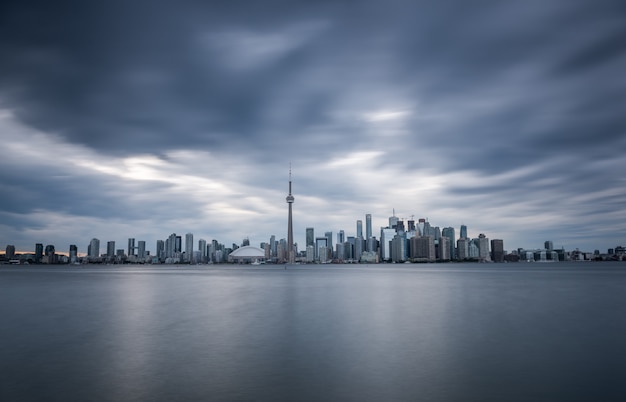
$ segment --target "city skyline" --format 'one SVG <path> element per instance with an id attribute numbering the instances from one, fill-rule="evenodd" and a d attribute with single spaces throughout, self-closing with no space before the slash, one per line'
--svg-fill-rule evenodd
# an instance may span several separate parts
<path id="1" fill-rule="evenodd" d="M 306 227 L 314 227 L 317 234 L 355 231 L 357 219 L 367 233 L 369 213 L 374 237 L 394 210 L 399 218 L 427 218 L 442 228 L 466 225 L 472 233 L 505 240 L 505 248 L 538 248 L 547 240 L 567 249 L 602 250 L 626 243 L 625 127 L 622 106 L 626 100 L 623 72 L 623 8 L 620 1 L 547 1 L 536 4 L 518 3 L 463 6 L 455 3 L 365 1 L 358 4 L 265 3 L 266 7 L 234 8 L 228 5 L 180 2 L 174 7 L 158 6 L 150 2 L 107 2 L 94 11 L 89 4 L 58 8 L 47 3 L 7 1 L 0 14 L 0 51 L 6 55 L 0 65 L 0 244 L 14 244 L 17 251 L 31 251 L 36 243 L 55 244 L 62 252 L 75 243 L 83 253 L 92 238 L 100 239 L 101 251 L 113 239 L 121 249 L 129 237 L 145 241 L 149 250 L 171 232 L 239 244 L 246 236 L 255 245 L 273 236 L 286 239 L 285 185 L 289 160 L 293 163 L 294 198 L 293 239 L 303 249 Z"/>

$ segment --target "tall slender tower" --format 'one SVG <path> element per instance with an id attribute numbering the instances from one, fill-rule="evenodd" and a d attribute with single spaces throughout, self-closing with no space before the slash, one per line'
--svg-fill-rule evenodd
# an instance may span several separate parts
<path id="1" fill-rule="evenodd" d="M 294 198 L 292 194 L 291 168 L 290 166 L 289 175 L 289 193 L 285 200 L 288 204 L 288 225 L 287 248 L 287 259 L 288 263 L 292 264 L 295 262 L 295 258 L 293 240 L 292 210 L 292 205 L 294 201 Z"/>

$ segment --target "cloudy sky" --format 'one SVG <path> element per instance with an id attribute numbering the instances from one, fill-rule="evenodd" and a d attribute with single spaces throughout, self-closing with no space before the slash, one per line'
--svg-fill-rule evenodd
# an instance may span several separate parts
<path id="1" fill-rule="evenodd" d="M 153 253 L 156 241 L 176 232 L 232 245 L 249 236 L 252 244 L 286 237 L 288 172 L 292 163 L 295 241 L 304 245 L 305 227 L 313 226 L 317 235 L 342 229 L 354 236 L 356 221 L 371 212 L 376 236 L 394 210 L 399 218 L 426 218 L 436 227 L 467 225 L 470 237 L 504 238 L 505 249 L 541 247 L 546 239 L 558 246 L 592 251 L 626 244 L 626 6 L 623 0 L 435 1 L 156 1 L 20 1 L 3 2 L 0 8 L 0 248 L 13 243 L 19 251 L 34 250 L 34 243 L 54 244 L 59 252 L 76 243 L 83 254 L 92 236 L 125 249 L 128 237 L 144 240 Z"/>

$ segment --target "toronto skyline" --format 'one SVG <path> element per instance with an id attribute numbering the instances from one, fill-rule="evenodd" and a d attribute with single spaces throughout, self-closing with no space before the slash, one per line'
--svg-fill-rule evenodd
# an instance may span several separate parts
<path id="1" fill-rule="evenodd" d="M 31 251 L 36 243 L 54 244 L 60 253 L 73 243 L 84 254 L 92 238 L 122 242 L 131 237 L 145 242 L 149 251 L 170 233 L 193 233 L 197 238 L 240 244 L 245 237 L 255 246 L 272 236 L 287 238 L 286 182 L 293 180 L 293 241 L 302 251 L 308 226 L 317 233 L 356 233 L 356 221 L 371 216 L 374 237 L 393 215 L 405 220 L 425 218 L 442 228 L 468 226 L 472 238 L 482 233 L 505 242 L 505 248 L 539 248 L 548 240 L 565 249 L 600 250 L 626 244 L 626 121 L 623 110 L 626 94 L 623 2 L 616 1 L 474 2 L 470 5 L 453 2 L 269 2 L 244 7 L 214 3 L 177 2 L 168 6 L 155 2 L 58 3 L 9 1 L 0 6 L 0 115 L 0 248 L 12 243 L 18 252 Z"/>

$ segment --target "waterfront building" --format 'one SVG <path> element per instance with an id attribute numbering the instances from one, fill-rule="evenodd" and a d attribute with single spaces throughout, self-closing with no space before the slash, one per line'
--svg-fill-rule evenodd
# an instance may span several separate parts
<path id="1" fill-rule="evenodd" d="M 460 237 L 457 241 L 457 259 L 459 260 L 463 260 L 469 258 L 469 242 L 467 238 Z"/>
<path id="2" fill-rule="evenodd" d="M 361 220 L 357 220 L 356 223 L 356 237 L 359 238 L 363 238 L 363 225 Z"/>
<path id="3" fill-rule="evenodd" d="M 93 238 L 90 242 L 88 255 L 92 258 L 96 258 L 100 256 L 99 249 L 100 251 L 100 243 L 99 239 L 95 238 Z"/>
<path id="4" fill-rule="evenodd" d="M 437 256 L 439 260 L 444 261 L 448 261 L 451 259 L 450 254 L 450 239 L 447 237 L 443 236 L 438 239 L 437 244 Z"/>
<path id="5" fill-rule="evenodd" d="M 365 215 L 366 219 L 366 237 L 364 238 L 369 239 L 371 236 L 372 238 L 372 218 L 371 214 L 367 214 Z M 371 251 L 373 250 L 369 250 L 367 251 Z"/>
<path id="6" fill-rule="evenodd" d="M 187 262 L 191 262 L 193 258 L 193 245 L 194 243 L 193 238 L 193 234 L 188 232 L 185 236 L 185 254 L 184 261 Z"/>
<path id="7" fill-rule="evenodd" d="M 468 249 L 468 258 L 474 259 L 478 259 L 480 257 L 479 246 L 479 242 L 477 238 L 476 238 L 469 240 Z"/>
<path id="8" fill-rule="evenodd" d="M 137 256 L 139 259 L 143 259 L 146 258 L 146 252 L 145 245 L 145 241 L 138 241 Z"/>
<path id="9" fill-rule="evenodd" d="M 554 249 L 552 241 L 545 241 L 544 244 L 544 248 L 549 251 L 552 251 Z"/>
<path id="10" fill-rule="evenodd" d="M 324 248 L 324 252 L 327 252 L 328 248 L 328 238 L 326 237 L 317 237 L 315 243 L 315 257 L 316 261 L 321 261 L 322 257 L 325 261 L 327 258 L 327 256 L 323 256 L 322 253 L 321 249 Z"/>
<path id="11" fill-rule="evenodd" d="M 307 245 L 306 248 L 306 260 L 304 260 L 308 263 L 316 261 L 315 260 L 315 246 L 313 245 Z"/>
<path id="12" fill-rule="evenodd" d="M 397 234 L 392 238 L 391 243 L 391 260 L 394 262 L 403 262 L 407 260 L 407 255 L 406 238 L 403 232 L 402 234 Z"/>
<path id="13" fill-rule="evenodd" d="M 198 261 L 196 262 L 200 262 L 205 263 L 207 260 L 207 244 L 206 240 L 202 239 L 199 239 L 198 244 L 198 251 L 200 251 L 200 257 Z M 266 246 L 260 247 L 265 250 Z M 270 258 L 268 257 L 270 256 L 266 255 L 266 259 Z"/>
<path id="14" fill-rule="evenodd" d="M 5 251 L 5 257 L 10 260 L 11 258 L 12 260 L 15 256 L 15 246 L 13 245 L 7 245 Z"/>
<path id="15" fill-rule="evenodd" d="M 447 227 L 442 230 L 442 236 L 448 238 L 449 242 L 449 259 L 453 260 L 456 259 L 456 253 L 455 246 L 456 242 L 455 235 L 455 231 L 453 227 Z"/>
<path id="16" fill-rule="evenodd" d="M 479 236 L 478 240 L 479 254 L 479 259 L 482 260 L 489 260 L 490 258 L 489 245 L 489 240 L 485 235 L 481 233 Z"/>
<path id="17" fill-rule="evenodd" d="M 380 261 L 387 261 L 391 260 L 391 242 L 394 236 L 396 235 L 395 228 L 381 228 L 380 243 L 379 247 L 380 255 Z"/>
<path id="18" fill-rule="evenodd" d="M 360 260 L 361 256 L 365 250 L 364 249 L 364 241 L 362 237 L 356 237 L 355 240 L 354 254 L 354 258 L 358 261 Z"/>
<path id="19" fill-rule="evenodd" d="M 108 241 L 107 244 L 107 258 L 111 258 L 115 256 L 115 241 Z"/>
<path id="20" fill-rule="evenodd" d="M 128 241 L 128 257 L 129 257 L 135 254 L 135 248 L 136 250 L 135 243 L 135 239 L 133 238 L 129 238 Z"/>
<path id="21" fill-rule="evenodd" d="M 306 230 L 306 240 L 305 247 L 312 246 L 314 247 L 315 238 L 314 237 L 314 228 L 312 227 L 307 227 Z"/>
<path id="22" fill-rule="evenodd" d="M 345 241 L 345 234 L 344 230 L 340 230 L 338 233 L 337 245 L 338 244 L 343 244 Z"/>
<path id="23" fill-rule="evenodd" d="M 69 246 L 69 262 L 73 264 L 77 262 L 78 261 L 77 250 L 77 246 L 73 244 Z"/>
<path id="24" fill-rule="evenodd" d="M 426 261 L 430 262 L 435 261 L 436 257 L 436 252 L 434 238 L 433 236 L 417 236 L 412 238 L 411 239 L 411 258 L 421 261 Z"/>
<path id="25" fill-rule="evenodd" d="M 491 242 L 491 255 L 492 261 L 497 262 L 503 262 L 504 260 L 504 253 L 503 240 L 499 239 L 492 239 Z"/>
<path id="26" fill-rule="evenodd" d="M 332 244 L 333 246 L 332 237 L 332 233 L 331 231 L 327 231 L 326 233 L 325 231 L 325 236 L 327 239 L 327 246 L 329 249 L 331 257 L 332 259 Z"/>
<path id="27" fill-rule="evenodd" d="M 162 240 L 157 240 L 156 245 L 156 258 L 160 261 L 166 260 L 165 259 L 165 242 Z"/>
<path id="28" fill-rule="evenodd" d="M 36 263 L 40 263 L 42 261 L 43 253 L 44 248 L 42 243 L 36 243 L 35 248 L 35 261 Z"/>

